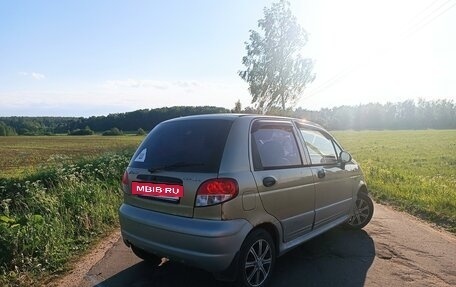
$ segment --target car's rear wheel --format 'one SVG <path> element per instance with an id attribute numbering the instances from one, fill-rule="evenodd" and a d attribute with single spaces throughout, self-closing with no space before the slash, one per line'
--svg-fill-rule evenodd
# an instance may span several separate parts
<path id="1" fill-rule="evenodd" d="M 370 221 L 373 215 L 374 209 L 373 202 L 369 195 L 363 192 L 360 192 L 357 197 L 357 199 L 353 208 L 353 214 L 347 222 L 347 227 L 354 229 L 360 229 L 367 225 Z"/>
<path id="2" fill-rule="evenodd" d="M 256 229 L 245 240 L 240 250 L 239 263 L 239 273 L 238 282 L 240 286 L 257 287 L 266 286 L 266 285 L 270 279 L 275 262 L 276 256 L 276 251 L 273 239 L 268 232 L 262 229 Z"/>

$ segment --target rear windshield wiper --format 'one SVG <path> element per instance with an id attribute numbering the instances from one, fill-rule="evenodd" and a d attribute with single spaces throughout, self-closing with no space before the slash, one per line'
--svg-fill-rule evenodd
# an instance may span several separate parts
<path id="1" fill-rule="evenodd" d="M 192 163 L 180 162 L 162 166 L 151 168 L 148 169 L 148 171 L 152 173 L 161 170 L 171 170 L 180 168 L 185 167 L 199 166 L 203 166 L 206 164 L 202 163 Z"/>

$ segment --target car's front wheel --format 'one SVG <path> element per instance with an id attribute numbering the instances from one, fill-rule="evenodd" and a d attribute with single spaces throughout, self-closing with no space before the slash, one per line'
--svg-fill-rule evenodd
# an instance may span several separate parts
<path id="1" fill-rule="evenodd" d="M 369 195 L 363 192 L 359 192 L 357 198 L 357 199 L 353 208 L 353 214 L 347 222 L 347 227 L 355 229 L 360 229 L 367 225 L 370 221 L 373 215 L 374 209 L 373 202 Z"/>
<path id="2" fill-rule="evenodd" d="M 276 249 L 271 235 L 263 229 L 256 229 L 245 240 L 240 250 L 239 265 L 239 273 L 238 282 L 240 286 L 257 287 L 265 286 L 270 279 L 275 262 L 276 256 Z"/>

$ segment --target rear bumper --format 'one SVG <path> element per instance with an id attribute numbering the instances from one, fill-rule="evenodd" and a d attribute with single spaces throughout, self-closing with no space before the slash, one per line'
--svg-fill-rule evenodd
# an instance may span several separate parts
<path id="1" fill-rule="evenodd" d="M 119 211 L 121 230 L 124 241 L 154 254 L 167 257 L 171 260 L 177 261 L 213 272 L 219 272 L 227 269 L 241 246 L 245 238 L 253 226 L 247 221 L 242 219 L 222 221 L 214 220 L 206 220 L 169 215 L 139 208 L 126 204 L 122 204 Z"/>

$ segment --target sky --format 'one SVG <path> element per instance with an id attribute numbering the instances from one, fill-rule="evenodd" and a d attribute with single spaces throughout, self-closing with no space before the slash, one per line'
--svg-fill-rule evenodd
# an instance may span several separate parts
<path id="1" fill-rule="evenodd" d="M 205 105 L 233 108 L 236 101 L 240 100 L 243 107 L 252 106 L 247 84 L 237 74 L 243 68 L 242 61 L 250 29 L 258 30 L 257 23 L 263 16 L 263 7 L 270 7 L 272 0 L 229 0 L 109 1 L 105 0 L 55 1 L 18 1 L 0 1 L 0 116 L 89 116 L 181 105 Z M 436 100 L 441 99 L 456 100 L 456 0 L 390 0 L 376 1 L 354 0 L 339 1 L 335 0 L 291 0 L 291 8 L 298 21 L 309 35 L 309 41 L 302 51 L 302 55 L 315 61 L 316 78 L 304 91 L 296 107 L 315 110 L 343 105 L 396 102 L 412 99 Z"/>

